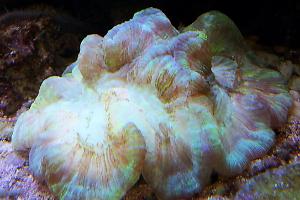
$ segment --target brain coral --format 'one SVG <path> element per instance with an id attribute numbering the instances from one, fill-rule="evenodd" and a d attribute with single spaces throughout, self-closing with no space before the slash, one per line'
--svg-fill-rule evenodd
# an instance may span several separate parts
<path id="1" fill-rule="evenodd" d="M 29 152 L 29 167 L 34 175 L 46 181 L 51 190 L 61 199 L 120 199 L 135 183 L 141 174 L 160 199 L 172 199 L 189 197 L 198 192 L 208 183 L 213 170 L 224 176 L 230 176 L 241 172 L 250 160 L 263 155 L 272 145 L 274 138 L 273 129 L 281 126 L 286 120 L 291 101 L 283 79 L 278 72 L 262 68 L 252 63 L 251 51 L 247 48 L 239 31 L 228 17 L 215 11 L 202 15 L 182 33 L 176 30 L 164 14 L 159 9 L 149 8 L 135 14 L 131 20 L 115 27 L 103 37 L 96 35 L 89 35 L 82 41 L 77 61 L 60 77 L 50 77 L 42 83 L 38 96 L 29 110 L 21 115 L 17 121 L 12 138 L 14 149 L 20 152 Z"/>

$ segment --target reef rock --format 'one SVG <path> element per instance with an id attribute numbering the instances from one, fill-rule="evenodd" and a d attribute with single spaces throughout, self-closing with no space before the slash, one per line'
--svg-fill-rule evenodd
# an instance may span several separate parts
<path id="1" fill-rule="evenodd" d="M 241 189 L 237 194 L 235 198 L 236 200 L 243 199 L 259 200 L 262 199 L 276 199 L 280 200 L 291 199 L 297 199 L 300 195 L 300 163 L 293 163 L 295 164 L 290 164 L 264 173 L 259 175 L 252 178 L 244 185 L 243 185 Z"/>

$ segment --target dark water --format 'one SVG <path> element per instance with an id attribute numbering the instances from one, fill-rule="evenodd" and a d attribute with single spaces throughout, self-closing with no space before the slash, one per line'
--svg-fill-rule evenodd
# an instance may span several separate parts
<path id="1" fill-rule="evenodd" d="M 125 20 L 130 19 L 133 13 L 140 10 L 151 6 L 161 9 L 169 18 L 176 27 L 180 25 L 187 25 L 196 19 L 196 17 L 205 12 L 211 10 L 219 10 L 229 16 L 237 25 L 244 35 L 258 35 L 264 43 L 270 44 L 283 45 L 291 47 L 299 47 L 300 41 L 299 37 L 300 33 L 300 1 L 295 0 L 279 1 L 261 1 L 257 0 L 251 1 L 229 1 L 207 0 L 182 1 L 160 0 L 149 0 L 145 1 L 131 0 L 116 0 L 112 1 L 92 0 L 68 0 L 64 1 L 56 0 L 49 1 L 33 0 L 0 0 L 0 12 L 5 12 L 8 10 L 21 9 L 31 5 L 42 4 L 50 5 L 63 10 L 77 18 L 90 23 L 94 28 L 93 32 L 95 31 L 103 35 L 115 25 Z"/>

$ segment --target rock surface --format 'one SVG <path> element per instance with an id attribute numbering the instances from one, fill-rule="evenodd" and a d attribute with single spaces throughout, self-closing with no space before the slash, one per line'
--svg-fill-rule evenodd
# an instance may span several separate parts
<path id="1" fill-rule="evenodd" d="M 11 143 L 4 141 L 0 141 L 0 198 L 8 198 L 24 200 L 29 199 L 50 200 L 54 200 L 53 196 L 48 190 L 47 186 L 37 180 L 35 180 L 31 174 L 28 169 L 28 163 L 26 159 L 19 156 L 13 151 Z"/>
<path id="2" fill-rule="evenodd" d="M 253 200 L 266 199 L 270 199 L 287 200 L 285 199 L 293 200 L 297 200 L 300 195 L 300 164 L 299 162 L 291 164 L 281 167 L 277 169 L 271 170 L 252 178 L 247 181 L 247 183 L 242 186 L 240 191 L 236 195 L 234 199 L 246 199 Z"/>

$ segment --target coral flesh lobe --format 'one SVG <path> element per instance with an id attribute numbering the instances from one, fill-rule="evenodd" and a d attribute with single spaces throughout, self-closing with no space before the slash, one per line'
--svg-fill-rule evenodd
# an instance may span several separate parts
<path id="1" fill-rule="evenodd" d="M 43 81 L 37 97 L 29 110 L 23 113 L 17 120 L 12 138 L 14 150 L 18 152 L 26 152 L 29 156 L 29 167 L 33 175 L 45 181 L 52 192 L 60 199 L 121 199 L 136 182 L 141 175 L 159 199 L 177 199 L 188 198 L 201 191 L 208 183 L 213 170 L 222 176 L 231 176 L 242 172 L 250 161 L 264 155 L 272 145 L 274 140 L 274 129 L 286 123 L 288 110 L 292 102 L 283 78 L 278 72 L 254 64 L 252 53 L 245 43 L 241 34 L 233 22 L 220 12 L 214 11 L 203 14 L 193 23 L 180 32 L 174 28 L 166 16 L 159 9 L 149 8 L 135 14 L 132 19 L 113 28 L 103 37 L 95 34 L 89 35 L 82 41 L 77 61 L 67 68 L 62 77 L 51 77 Z"/>

